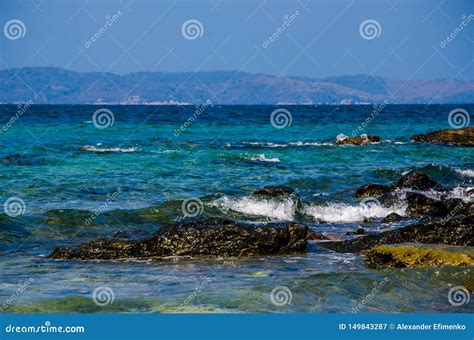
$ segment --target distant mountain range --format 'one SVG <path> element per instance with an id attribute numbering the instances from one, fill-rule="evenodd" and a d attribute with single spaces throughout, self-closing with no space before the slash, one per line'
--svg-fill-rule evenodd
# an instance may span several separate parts
<path id="1" fill-rule="evenodd" d="M 342 104 L 397 103 L 474 103 L 474 81 L 453 79 L 411 80 L 401 80 L 369 75 L 354 75 L 319 79 L 300 77 L 282 77 L 264 74 L 253 74 L 241 72 L 220 71 L 191 73 L 157 72 L 140 72 L 123 75 L 94 72 L 79 72 L 53 67 L 26 67 L 28 68 L 0 70 L 0 103 L 32 102 L 38 104 L 193 104 L 209 102 L 215 104 Z"/>

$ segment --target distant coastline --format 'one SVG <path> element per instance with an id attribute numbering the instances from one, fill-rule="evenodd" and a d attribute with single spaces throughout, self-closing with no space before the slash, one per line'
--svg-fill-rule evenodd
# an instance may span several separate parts
<path id="1" fill-rule="evenodd" d="M 453 79 L 404 80 L 368 75 L 355 75 L 324 78 L 282 77 L 274 75 L 224 71 L 200 72 L 140 72 L 123 75 L 95 72 L 77 72 L 55 67 L 24 67 L 26 68 L 0 70 L 0 80 L 2 87 L 0 94 L 0 103 L 68 104 L 119 105 L 188 105 L 203 104 L 209 101 L 216 105 L 350 105 L 395 104 L 461 104 L 474 103 L 474 81 Z"/>

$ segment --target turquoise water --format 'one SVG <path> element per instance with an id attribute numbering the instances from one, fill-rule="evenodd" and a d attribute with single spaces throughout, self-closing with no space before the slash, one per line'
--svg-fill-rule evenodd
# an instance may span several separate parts
<path id="1" fill-rule="evenodd" d="M 190 199 L 200 204 L 202 216 L 220 216 L 247 221 L 299 221 L 334 238 L 347 238 L 346 233 L 362 226 L 369 231 L 398 227 L 413 221 L 384 226 L 379 220 L 392 211 L 403 214 L 404 206 L 363 208 L 354 197 L 355 188 L 370 182 L 390 183 L 410 169 L 419 168 L 447 187 L 457 187 L 452 196 L 465 198 L 465 190 L 473 185 L 474 153 L 468 148 L 409 143 L 410 135 L 450 127 L 447 114 L 458 106 L 442 105 L 419 106 L 389 105 L 379 111 L 371 106 L 287 106 L 286 118 L 291 118 L 291 125 L 276 129 L 271 123 L 271 113 L 279 107 L 268 106 L 106 106 L 113 114 L 113 125 L 102 129 L 92 117 L 98 106 L 31 106 L 22 111 L 16 106 L 1 106 L 0 115 L 3 131 L 0 135 L 0 178 L 2 203 L 13 197 L 24 201 L 24 211 L 18 216 L 0 215 L 0 263 L 2 275 L 0 302 L 10 300 L 5 309 L 12 311 L 91 312 L 123 311 L 150 312 L 350 312 L 385 276 L 390 280 L 360 311 L 433 311 L 460 312 L 472 309 L 472 303 L 454 308 L 447 300 L 450 286 L 473 286 L 472 271 L 460 268 L 395 270 L 388 273 L 366 269 L 359 255 L 332 253 L 311 242 L 308 253 L 297 256 L 263 257 L 248 259 L 169 259 L 139 262 L 90 262 L 56 261 L 45 258 L 55 247 L 76 245 L 100 236 L 112 237 L 116 232 L 127 232 L 130 237 L 144 237 L 164 224 L 183 219 L 182 201 Z M 258 200 L 250 196 L 253 191 L 266 185 L 287 185 L 293 187 L 301 198 L 301 206 L 290 200 Z M 351 135 L 353 131 L 381 136 L 381 143 L 362 146 L 336 146 L 337 134 Z M 291 304 L 279 307 L 270 301 L 270 292 L 277 286 L 286 286 L 292 293 Z M 102 307 L 92 302 L 92 292 L 99 286 L 111 287 L 115 302 Z M 361 223 L 367 217 L 378 221 L 369 225 Z M 19 295 L 14 292 L 26 282 L 30 282 Z M 473 112 L 474 106 L 465 104 L 464 109 Z M 198 287 L 202 288 L 196 296 L 189 297 Z"/>

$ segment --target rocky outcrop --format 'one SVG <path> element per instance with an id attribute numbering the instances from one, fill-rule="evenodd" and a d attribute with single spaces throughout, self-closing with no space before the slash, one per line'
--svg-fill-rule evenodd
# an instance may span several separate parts
<path id="1" fill-rule="evenodd" d="M 256 190 L 253 194 L 254 195 L 264 196 L 277 197 L 294 195 L 295 193 L 294 189 L 290 187 L 286 186 L 266 186 L 261 189 Z"/>
<path id="2" fill-rule="evenodd" d="M 421 191 L 434 190 L 439 190 L 437 191 L 443 190 L 442 186 L 421 171 L 419 170 L 409 172 L 396 182 L 391 185 L 391 189 L 408 189 Z"/>
<path id="3" fill-rule="evenodd" d="M 357 137 L 350 137 L 343 135 L 338 135 L 336 139 L 336 144 L 339 145 L 366 145 L 372 143 L 376 143 L 380 142 L 380 137 L 363 134 Z"/>
<path id="4" fill-rule="evenodd" d="M 364 261 L 369 267 L 376 268 L 388 268 L 393 267 L 397 268 L 412 267 L 422 267 L 433 266 L 438 267 L 447 265 L 454 266 L 474 266 L 474 247 L 443 246 L 437 245 L 401 244 L 403 245 L 384 245 L 375 247 L 369 250 L 365 255 Z"/>
<path id="5" fill-rule="evenodd" d="M 431 132 L 424 134 L 415 135 L 411 137 L 411 140 L 415 142 L 422 142 L 438 144 L 442 144 L 464 146 L 474 146 L 474 126 L 461 129 L 456 129 L 450 130 L 450 129 Z"/>
<path id="6" fill-rule="evenodd" d="M 261 225 L 250 225 L 223 219 L 205 219 L 192 222 L 167 225 L 158 230 L 153 237 L 140 240 L 124 240 L 103 238 L 82 244 L 75 248 L 58 248 L 49 256 L 56 259 L 72 259 L 76 260 L 150 258 L 173 256 L 214 256 L 227 257 L 260 255 L 283 254 L 305 251 L 308 239 L 314 236 L 305 225 L 293 224 L 279 225 L 275 224 Z"/>
<path id="7" fill-rule="evenodd" d="M 407 212 L 409 216 L 414 217 L 421 217 L 428 216 L 443 217 L 448 214 L 448 209 L 446 204 L 442 201 L 433 199 L 421 194 L 413 192 L 406 193 L 406 198 L 408 205 Z"/>
<path id="8" fill-rule="evenodd" d="M 403 217 L 396 213 L 391 213 L 385 217 L 382 221 L 382 223 L 392 223 L 397 222 L 403 219 Z"/>
<path id="9" fill-rule="evenodd" d="M 356 198 L 369 197 L 376 197 L 389 192 L 392 190 L 389 186 L 378 184 L 368 184 L 362 186 L 356 190 Z"/>
<path id="10" fill-rule="evenodd" d="M 460 215 L 449 218 L 440 218 L 427 222 L 423 222 L 411 225 L 394 230 L 386 231 L 375 235 L 373 234 L 360 237 L 356 239 L 336 242 L 329 241 L 320 243 L 321 246 L 338 252 L 356 253 L 364 251 L 379 245 L 394 244 L 413 242 L 427 244 L 440 244 L 464 246 L 474 246 L 474 216 L 468 216 Z"/>

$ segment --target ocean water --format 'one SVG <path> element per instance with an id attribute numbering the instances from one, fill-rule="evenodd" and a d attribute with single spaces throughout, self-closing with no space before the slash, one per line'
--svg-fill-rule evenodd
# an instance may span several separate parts
<path id="1" fill-rule="evenodd" d="M 448 115 L 457 105 L 388 105 L 382 108 L 370 106 L 151 106 L 105 106 L 112 113 L 93 113 L 102 107 L 89 105 L 31 106 L 2 105 L 0 109 L 0 188 L 2 203 L 11 198 L 17 199 L 20 215 L 1 213 L 0 218 L 0 300 L 5 311 L 24 312 L 350 312 L 364 300 L 361 312 L 471 312 L 473 303 L 455 307 L 448 302 L 448 290 L 455 286 L 474 286 L 470 268 L 435 268 L 382 271 L 367 269 L 359 255 L 333 253 L 311 242 L 307 253 L 294 256 L 218 259 L 170 259 L 139 261 L 96 261 L 86 262 L 53 260 L 46 258 L 56 247 L 77 245 L 98 237 L 112 237 L 119 232 L 133 238 L 145 237 L 165 224 L 184 219 L 183 202 L 194 202 L 200 217 L 216 216 L 251 222 L 298 221 L 333 238 L 349 238 L 346 233 L 362 227 L 370 232 L 399 227 L 414 221 L 407 220 L 390 226 L 379 221 L 392 211 L 404 215 L 406 207 L 402 204 L 387 207 L 363 204 L 354 197 L 355 188 L 367 183 L 391 183 L 411 169 L 418 168 L 452 190 L 451 195 L 468 201 L 474 177 L 474 151 L 470 148 L 410 143 L 411 135 L 449 127 Z M 288 185 L 298 192 L 300 203 L 290 199 L 255 199 L 250 193 L 266 185 Z M 339 146 L 335 144 L 337 134 L 379 135 L 382 142 L 363 146 Z M 271 302 L 271 291 L 284 286 L 283 297 L 291 302 L 282 306 Z M 92 294 L 97 289 L 104 291 L 111 302 L 103 307 L 93 302 Z M 469 112 L 474 112 L 474 105 L 462 105 Z M 364 224 L 364 218 L 371 218 L 376 223 Z"/>

